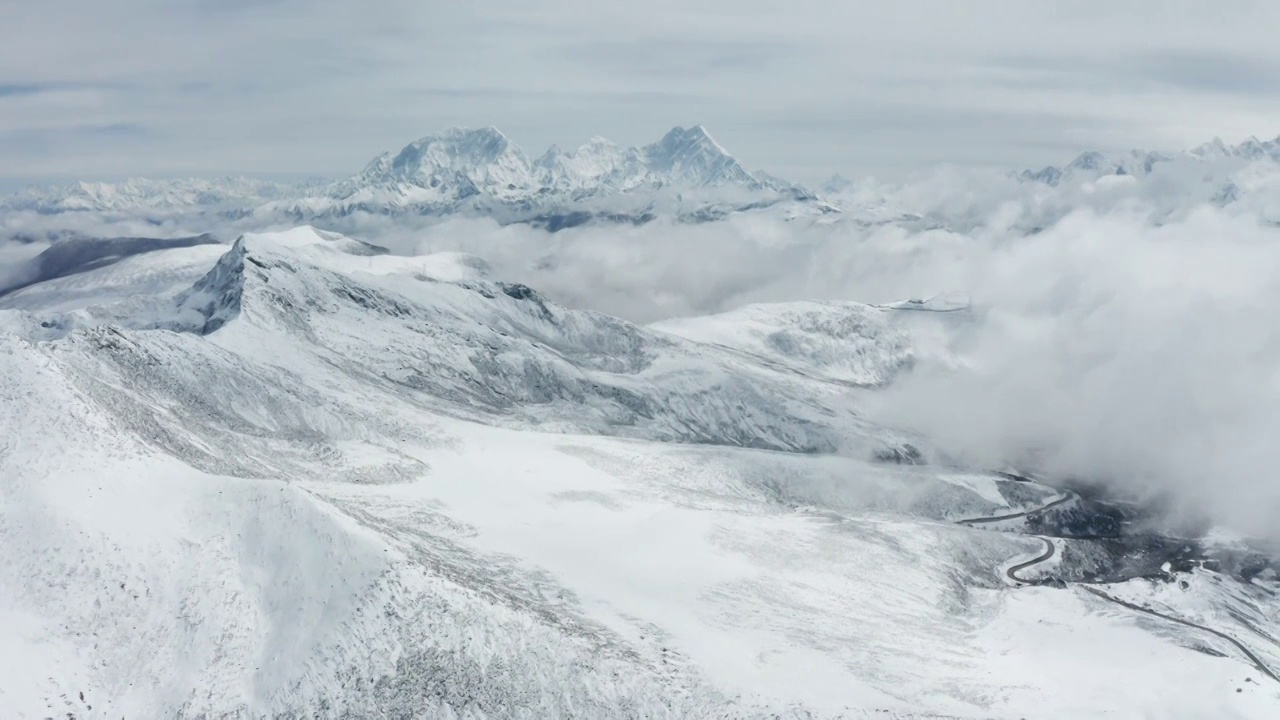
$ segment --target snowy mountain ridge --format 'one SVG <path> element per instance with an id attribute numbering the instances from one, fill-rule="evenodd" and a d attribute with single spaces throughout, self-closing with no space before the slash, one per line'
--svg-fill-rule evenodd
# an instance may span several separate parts
<path id="1" fill-rule="evenodd" d="M 641 221 L 655 214 L 667 213 L 693 220 L 712 218 L 737 210 L 791 202 L 816 202 L 814 194 L 801 186 L 758 172 L 750 172 L 699 125 L 688 128 L 676 127 L 654 144 L 624 149 L 598 136 L 573 152 L 554 147 L 534 160 L 496 128 L 454 128 L 418 139 L 396 153 L 382 153 L 352 177 L 333 182 L 277 183 L 240 178 L 175 180 L 134 179 L 118 183 L 79 183 L 52 189 L 31 189 L 0 199 L 0 211 L 30 211 L 50 215 L 78 212 L 148 215 L 203 214 L 222 220 L 248 219 L 262 223 L 344 218 L 353 214 L 442 216 L 460 213 L 492 216 L 504 222 L 536 222 L 556 228 L 601 216 L 617 220 Z"/>
<path id="2" fill-rule="evenodd" d="M 898 182 L 850 181 L 835 175 L 818 193 L 761 171 L 749 171 L 701 126 L 674 128 L 655 143 L 626 149 L 598 136 L 572 151 L 553 146 L 535 159 L 495 128 L 455 128 L 418 139 L 397 152 L 380 154 L 353 176 L 340 180 L 292 184 L 242 178 L 175 180 L 134 179 L 118 183 L 78 183 L 58 188 L 28 190 L 0 198 L 0 216 L 12 215 L 13 237 L 31 239 L 62 237 L 82 217 L 92 223 L 146 225 L 173 225 L 175 234 L 200 234 L 217 224 L 240 232 L 316 223 L 336 230 L 362 232 L 370 218 L 403 218 L 422 225 L 457 216 L 489 218 L 501 224 L 522 223 L 554 231 L 587 224 L 643 224 L 662 217 L 692 224 L 717 220 L 742 212 L 764 211 L 786 221 L 825 224 L 847 221 L 860 226 L 894 224 L 913 229 L 942 228 L 965 233 L 986 220 L 990 208 L 1011 201 L 1020 209 L 1019 229 L 1032 233 L 1053 225 L 1072 208 L 1088 205 L 1103 211 L 1134 197 L 1154 207 L 1153 222 L 1202 203 L 1258 210 L 1270 218 L 1273 195 L 1280 190 L 1280 138 L 1229 145 L 1218 140 L 1181 152 L 1082 153 L 1068 164 L 1018 172 L 959 172 L 944 167 Z"/>
<path id="3" fill-rule="evenodd" d="M 904 180 L 879 181 L 870 177 L 852 183 L 837 175 L 822 186 L 823 197 L 841 210 L 830 222 L 866 227 L 893 226 L 917 233 L 938 230 L 967 234 L 990 231 L 1028 236 L 1042 232 L 1086 207 L 1100 217 L 1117 211 L 1138 213 L 1153 227 L 1175 221 L 1208 206 L 1238 217 L 1256 215 L 1268 224 L 1280 224 L 1280 137 L 1265 142 L 1252 138 L 1231 146 L 1218 139 L 1187 150 L 1172 152 L 1133 150 L 1106 154 L 1095 151 L 1083 152 L 1066 164 L 1019 171 L 966 169 L 942 166 L 920 172 Z"/>
<path id="4" fill-rule="evenodd" d="M 1219 138 L 1178 153 L 1158 152 L 1135 149 L 1115 156 L 1109 156 L 1096 151 L 1083 152 L 1070 163 L 1063 166 L 1047 166 L 1039 170 L 1025 170 L 1019 174 L 1020 179 L 1056 185 L 1068 177 L 1092 180 L 1108 175 L 1143 177 L 1150 174 L 1162 163 L 1188 163 L 1209 164 L 1232 160 L 1244 163 L 1258 161 L 1280 162 L 1280 137 L 1264 141 L 1251 137 L 1236 145 L 1228 145 Z"/>
<path id="5" fill-rule="evenodd" d="M 213 212 L 238 210 L 305 192 L 319 181 L 314 180 L 301 183 L 286 183 L 242 177 L 172 179 L 132 178 L 117 182 L 94 182 L 82 181 L 54 187 L 33 186 L 0 198 L 0 211 L 28 210 L 49 215 L 80 212 L 112 212 L 119 213 L 174 212 L 200 208 Z"/>

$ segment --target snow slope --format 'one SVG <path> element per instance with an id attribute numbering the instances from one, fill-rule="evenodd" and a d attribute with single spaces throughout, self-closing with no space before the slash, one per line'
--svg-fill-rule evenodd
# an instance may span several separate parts
<path id="1" fill-rule="evenodd" d="M 768 363 L 831 380 L 869 386 L 886 384 L 912 360 L 912 346 L 902 327 L 891 322 L 887 311 L 852 302 L 798 302 L 772 305 L 753 305 L 715 316 L 673 320 L 657 323 L 651 327 L 696 341 L 735 349 Z"/>
<path id="2" fill-rule="evenodd" d="M 11 717 L 778 717 L 1272 717 L 1280 707 L 1280 691 L 1263 683 L 1235 692 L 1253 668 L 1236 657 L 1201 653 L 1195 638 L 1114 612 L 1077 589 L 1010 589 L 999 574 L 1002 563 L 1037 551 L 1039 541 L 956 525 L 948 520 L 1036 507 L 1056 492 L 975 471 L 876 461 L 904 438 L 860 416 L 859 405 L 911 357 L 911 337 L 895 313 L 851 304 L 795 304 L 648 328 L 554 305 L 530 288 L 491 278 L 482 260 L 457 254 L 411 258 L 383 255 L 361 242 L 304 227 L 215 245 L 159 249 L 73 275 L 110 288 L 99 305 L 64 276 L 0 298 L 0 697 Z"/>

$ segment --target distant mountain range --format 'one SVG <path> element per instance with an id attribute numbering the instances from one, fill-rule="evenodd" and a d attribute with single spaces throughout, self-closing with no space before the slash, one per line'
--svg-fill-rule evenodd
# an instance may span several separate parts
<path id="1" fill-rule="evenodd" d="M 1136 149 L 1112 155 L 1094 151 L 1083 152 L 1068 164 L 1025 170 L 1009 174 L 1014 180 L 1056 186 L 1074 181 L 1089 182 L 1107 176 L 1123 176 L 1146 177 L 1159 169 L 1179 166 L 1193 168 L 1204 177 L 1203 169 L 1212 170 L 1204 180 L 1222 179 L 1226 183 L 1228 175 L 1242 167 L 1257 162 L 1280 162 L 1280 137 L 1263 142 L 1254 137 L 1235 145 L 1228 145 L 1219 138 L 1188 150 L 1173 152 L 1149 151 Z M 876 185 L 874 181 L 856 182 L 836 174 L 817 187 L 824 198 L 837 198 L 869 185 Z"/>
<path id="2" fill-rule="evenodd" d="M 947 203 L 935 207 L 939 195 L 926 174 L 903 183 L 854 182 L 835 175 L 815 192 L 799 184 L 744 167 L 700 125 L 674 128 L 655 143 L 626 149 L 599 137 L 570 152 L 555 146 L 533 159 L 496 128 L 455 128 L 416 140 L 395 153 L 381 154 L 348 179 L 284 183 L 242 178 L 164 180 L 133 179 L 117 183 L 81 182 L 59 187 L 35 188 L 0 198 L 0 212 L 32 212 L 53 217 L 70 213 L 159 224 L 175 221 L 195 233 L 219 224 L 245 230 L 311 223 L 352 232 L 367 218 L 441 218 L 464 216 L 491 218 L 502 224 L 523 223 L 554 231 L 591 223 L 642 224 L 660 216 L 686 222 L 712 221 L 738 212 L 774 208 L 788 219 L 836 214 L 859 223 L 893 222 L 963 231 L 984 214 Z M 1280 160 L 1280 137 L 1266 142 L 1252 138 L 1234 146 L 1218 140 L 1179 153 L 1133 150 L 1117 154 L 1085 152 L 1066 165 L 1008 173 L 995 191 L 1016 197 L 1050 188 L 1062 197 L 1063 203 L 1032 203 L 1033 211 L 1024 219 L 1030 228 L 1045 228 L 1080 199 L 1070 200 L 1104 177 L 1144 179 L 1128 189 L 1110 192 L 1146 194 L 1170 211 L 1207 202 L 1224 206 L 1242 201 L 1259 202 L 1276 190 L 1274 163 Z"/>
<path id="3" fill-rule="evenodd" d="M 25 210 L 48 214 L 84 211 L 115 213 L 170 214 L 197 211 L 234 219 L 307 221 L 340 218 L 357 214 L 443 216 L 461 213 L 491 216 L 503 222 L 528 222 L 558 229 L 600 218 L 641 222 L 657 214 L 672 214 L 687 220 L 712 219 L 737 210 L 769 206 L 784 202 L 815 203 L 818 196 L 802 186 L 761 172 L 751 172 L 717 143 L 701 125 L 675 128 L 654 144 L 624 149 L 600 137 L 571 152 L 554 147 L 534 160 L 496 128 L 455 128 L 414 141 L 395 154 L 385 153 L 373 159 L 361 172 L 343 181 L 291 184 L 236 178 L 213 180 L 130 180 L 119 183 L 76 183 L 65 187 L 34 189 L 0 199 L 0 210 Z"/>
<path id="4" fill-rule="evenodd" d="M 1280 161 L 1280 137 L 1267 141 L 1251 138 L 1237 145 L 1228 145 L 1219 139 L 1179 153 L 1170 153 L 1135 150 L 1113 157 L 1094 151 L 1082 153 L 1070 164 L 1063 166 L 1048 166 L 1038 170 L 1026 170 L 1019 175 L 1020 179 L 1054 185 L 1073 178 L 1095 179 L 1107 175 L 1130 175 L 1139 177 L 1149 175 L 1163 164 L 1191 163 L 1200 164 L 1227 161 L 1253 162 L 1263 160 Z"/>

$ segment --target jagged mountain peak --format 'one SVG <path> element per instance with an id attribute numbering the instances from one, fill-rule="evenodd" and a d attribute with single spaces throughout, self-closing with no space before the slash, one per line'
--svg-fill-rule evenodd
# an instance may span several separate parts
<path id="1" fill-rule="evenodd" d="M 660 140 L 658 144 L 671 145 L 686 143 L 708 145 L 722 153 L 729 154 L 715 140 L 703 125 L 696 124 L 686 128 L 679 126 L 674 127 Z"/>
<path id="2" fill-rule="evenodd" d="M 453 144 L 462 147 L 488 146 L 505 147 L 512 143 L 509 138 L 494 126 L 487 126 L 476 128 L 464 126 L 454 126 L 432 134 L 424 136 L 410 144 L 409 147 L 443 143 Z"/>
<path id="3" fill-rule="evenodd" d="M 1230 154 L 1230 150 L 1224 141 L 1219 137 L 1215 137 L 1210 141 L 1202 144 L 1190 150 L 1190 154 L 1199 157 L 1204 157 L 1225 156 Z"/>
<path id="4" fill-rule="evenodd" d="M 651 159 L 656 162 L 675 161 L 695 155 L 702 155 L 712 157 L 731 158 L 728 152 L 717 142 L 711 136 L 702 125 L 695 125 L 687 129 L 679 126 L 672 129 L 657 142 L 646 147 Z"/>
<path id="5" fill-rule="evenodd" d="M 1243 157 L 1250 159 L 1259 159 L 1267 154 L 1265 145 L 1254 136 L 1251 136 L 1240 144 L 1237 148 L 1239 154 Z"/>
<path id="6" fill-rule="evenodd" d="M 558 144 L 551 144 L 544 154 L 534 161 L 534 164 L 540 166 L 545 165 L 564 155 L 569 154 Z"/>
<path id="7" fill-rule="evenodd" d="M 566 151 L 558 146 L 553 146 L 533 164 L 540 174 L 538 179 L 542 186 L 556 192 L 584 195 L 625 190 L 648 181 L 648 168 L 636 163 L 628 163 L 628 154 L 611 141 L 600 137 L 595 137 L 573 151 Z"/>
<path id="8" fill-rule="evenodd" d="M 571 160 L 587 157 L 622 155 L 622 150 L 614 142 L 602 137 L 596 136 L 576 149 L 567 151 L 555 143 L 541 156 L 533 164 L 539 167 L 553 167 L 557 161 L 563 158 Z"/>
<path id="9" fill-rule="evenodd" d="M 244 265 L 248 253 L 244 236 L 240 236 L 234 243 L 229 251 L 222 256 L 211 270 L 188 290 L 176 297 L 176 310 L 172 319 L 162 324 L 169 329 L 187 331 L 202 335 L 211 333 L 221 328 L 240 314 L 244 288 Z"/>
<path id="10" fill-rule="evenodd" d="M 656 143 L 646 146 L 640 150 L 646 164 L 653 171 L 667 176 L 678 182 L 685 182 L 697 186 L 706 186 L 738 184 L 757 190 L 761 185 L 758 180 L 731 156 L 706 130 L 702 125 L 695 125 L 689 128 L 675 127 Z"/>
<path id="11" fill-rule="evenodd" d="M 488 127 L 478 129 L 452 128 L 441 133 L 424 137 L 406 146 L 391 161 L 391 170 L 401 175 L 417 175 L 425 171 L 455 170 L 470 171 L 496 164 L 504 163 L 518 167 L 529 165 L 524 153 L 496 128 Z"/>
<path id="12" fill-rule="evenodd" d="M 1095 151 L 1087 151 L 1082 153 L 1071 163 L 1070 167 L 1078 169 L 1092 170 L 1100 167 L 1106 162 L 1106 158 L 1102 153 Z"/>
<path id="13" fill-rule="evenodd" d="M 360 176 L 371 176 L 388 172 L 391 166 L 392 162 L 396 156 L 389 152 L 384 152 L 374 158 L 367 164 L 360 174 Z"/>

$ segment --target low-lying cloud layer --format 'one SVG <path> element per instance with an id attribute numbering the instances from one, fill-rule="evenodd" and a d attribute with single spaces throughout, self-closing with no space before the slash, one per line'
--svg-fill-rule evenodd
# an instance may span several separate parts
<path id="1" fill-rule="evenodd" d="M 667 317 L 716 312 L 748 303 L 827 298 L 880 302 L 947 293 L 970 297 L 974 309 L 966 321 L 948 320 L 947 352 L 961 367 L 924 358 L 912 375 L 878 396 L 868 412 L 925 433 L 949 456 L 984 465 L 1031 461 L 1050 474 L 1098 479 L 1138 494 L 1169 493 L 1188 518 L 1203 512 L 1250 534 L 1272 534 L 1280 503 L 1280 324 L 1280 243 L 1275 226 L 1255 212 L 1228 211 L 1204 203 L 1170 218 L 1139 199 L 1070 213 L 1046 229 L 1030 234 L 1017 229 L 1024 205 L 996 197 L 966 232 L 909 230 L 895 223 L 868 228 L 852 222 L 818 225 L 746 214 L 724 222 L 693 226 L 659 222 L 639 227 L 593 227 L 552 234 L 517 226 L 501 228 L 484 221 L 458 220 L 408 234 L 371 226 L 368 233 L 404 252 L 462 250 L 483 256 L 505 277 L 526 282 L 571 305 L 593 308 L 641 322 Z"/>

